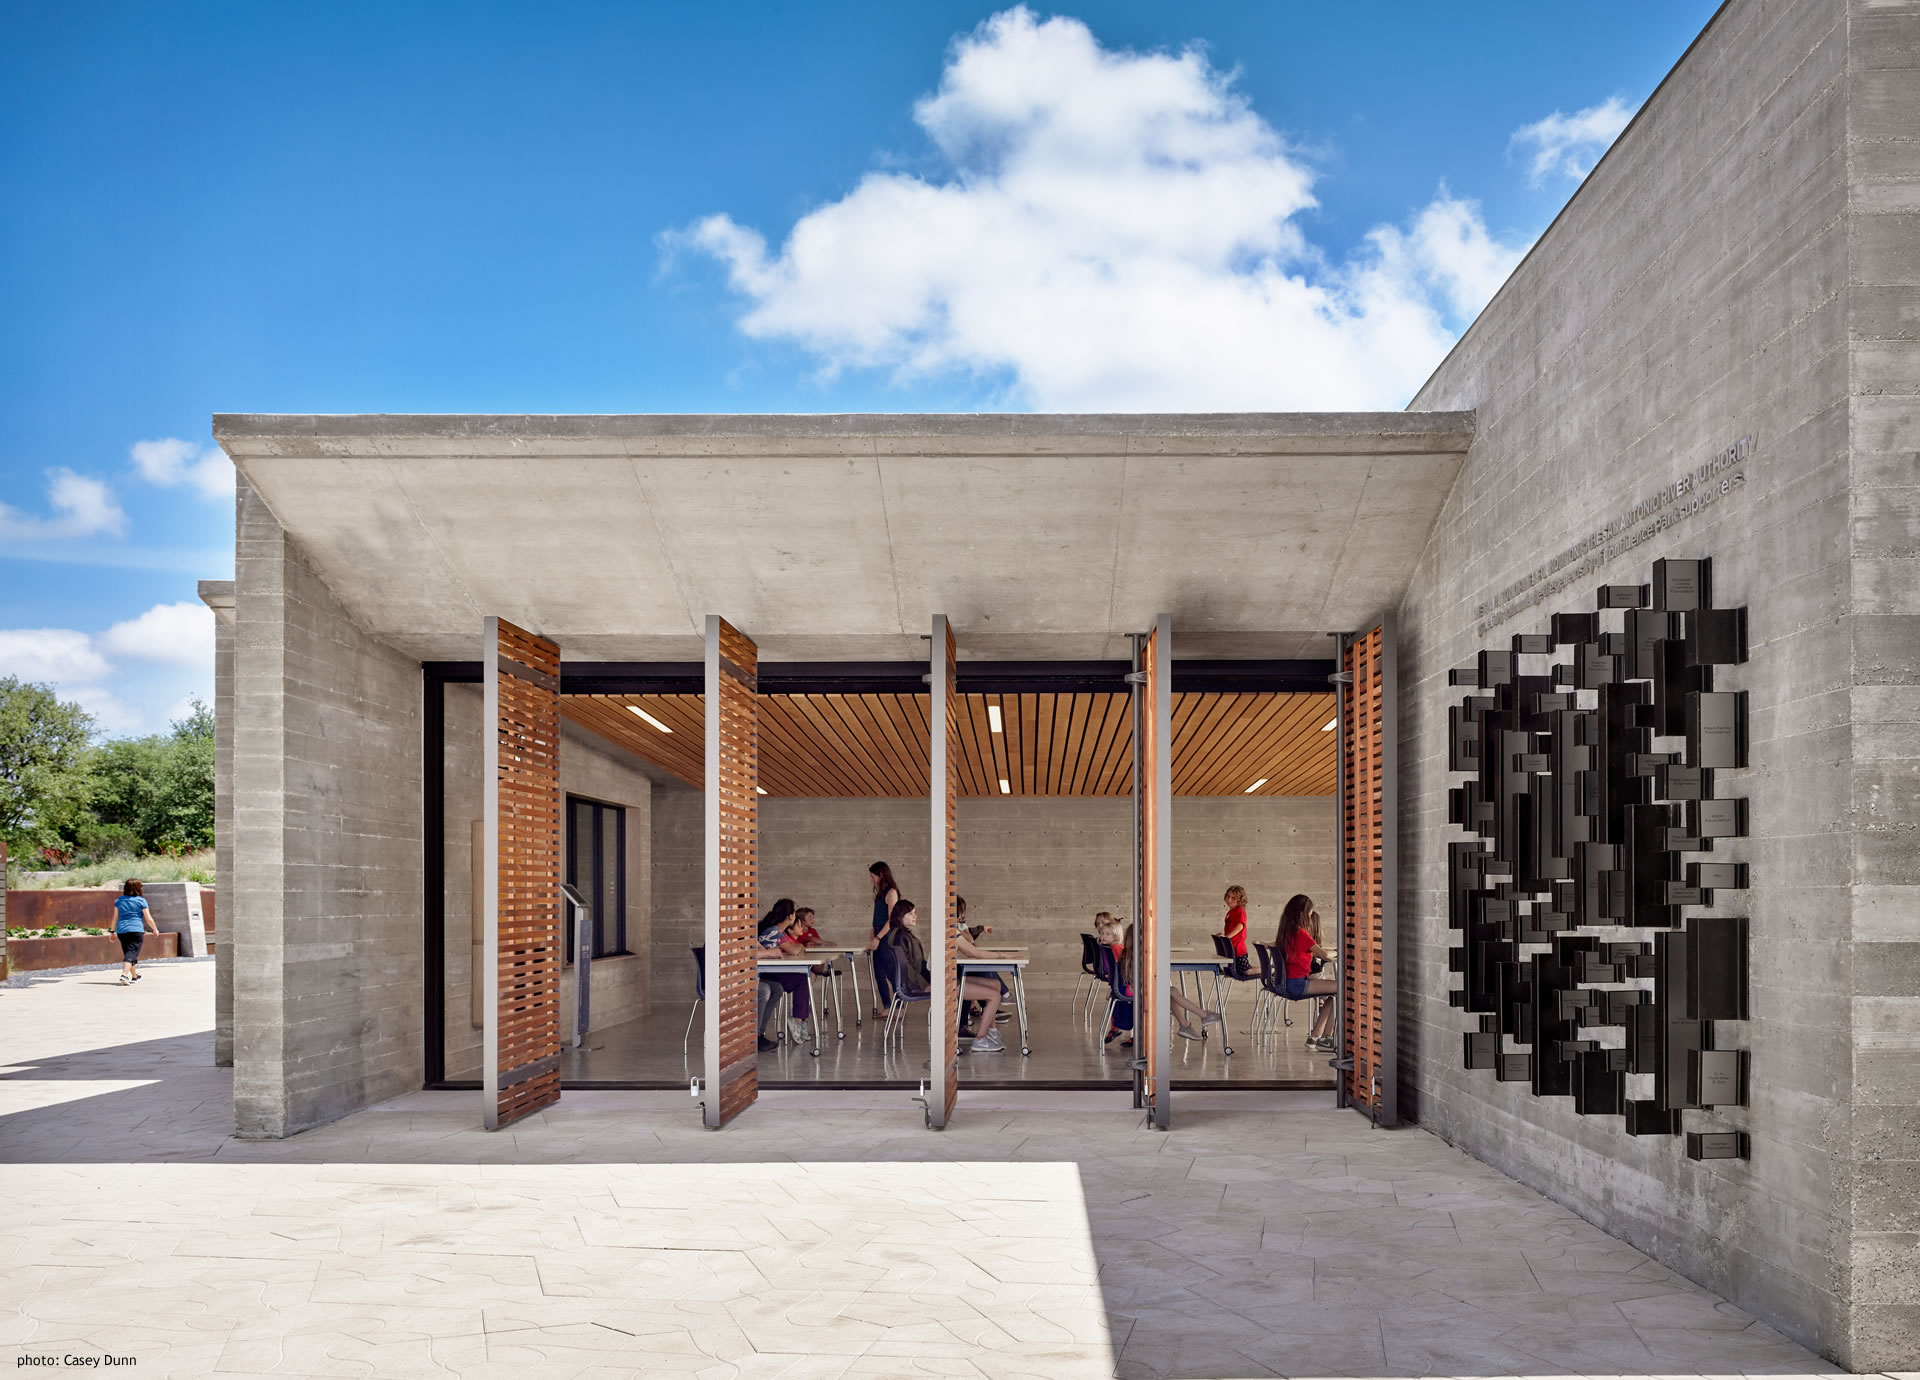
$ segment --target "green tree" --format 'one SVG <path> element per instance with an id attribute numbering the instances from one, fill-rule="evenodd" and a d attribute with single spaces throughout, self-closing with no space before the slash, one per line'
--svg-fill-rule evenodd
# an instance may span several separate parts
<path id="1" fill-rule="evenodd" d="M 188 717 L 173 722 L 156 801 L 154 840 L 162 850 L 189 850 L 210 847 L 214 841 L 215 729 L 211 709 L 196 698 Z"/>
<path id="2" fill-rule="evenodd" d="M 82 767 L 93 728 L 93 720 L 77 703 L 61 701 L 49 686 L 24 682 L 14 677 L 0 677 L 0 836 L 9 844 L 9 851 L 23 858 L 43 846 L 70 847 L 74 841 L 71 829 L 86 816 L 88 783 Z"/>
<path id="3" fill-rule="evenodd" d="M 80 836 L 80 848 L 97 858 L 116 851 L 155 853 L 205 848 L 213 843 L 214 730 L 211 712 L 196 698 L 190 715 L 173 723 L 169 734 L 107 742 L 89 755 L 91 827 Z"/>

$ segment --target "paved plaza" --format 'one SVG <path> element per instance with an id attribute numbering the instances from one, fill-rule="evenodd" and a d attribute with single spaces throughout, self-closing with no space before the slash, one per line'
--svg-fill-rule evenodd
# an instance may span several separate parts
<path id="1" fill-rule="evenodd" d="M 125 991 L 105 972 L 70 973 L 0 990 L 0 1367 L 25 1357 L 132 1356 L 139 1376 L 809 1377 L 899 1376 L 1175 1377 L 1831 1373 L 1807 1351 L 1597 1229 L 1419 1130 L 1378 1131 L 1310 1092 L 1197 1093 L 1181 1100 L 1171 1134 L 1145 1130 L 1122 1094 L 998 1092 L 963 1100 L 953 1128 L 934 1135 L 902 1092 L 772 1093 L 725 1132 L 705 1132 L 685 1093 L 584 1092 L 500 1134 L 480 1131 L 478 1093 L 415 1093 L 282 1143 L 232 1140 L 228 1074 L 211 1065 L 212 965 L 178 961 Z"/>

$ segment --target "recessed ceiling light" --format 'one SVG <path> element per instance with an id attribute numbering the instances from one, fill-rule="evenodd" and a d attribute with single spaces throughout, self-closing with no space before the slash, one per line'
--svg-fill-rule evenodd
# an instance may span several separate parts
<path id="1" fill-rule="evenodd" d="M 674 731 L 663 722 L 638 706 L 628 705 L 630 711 L 661 732 L 670 734 Z"/>
<path id="2" fill-rule="evenodd" d="M 1338 718 L 1336 717 L 1323 726 L 1322 732 L 1330 731 L 1336 728 L 1338 724 Z"/>
<path id="3" fill-rule="evenodd" d="M 756 785 L 755 789 L 758 794 L 763 796 L 768 794 L 765 788 Z"/>
<path id="4" fill-rule="evenodd" d="M 1252 793 L 1266 784 L 1269 778 L 1261 778 L 1248 787 L 1243 793 Z"/>
<path id="5" fill-rule="evenodd" d="M 989 705 L 987 711 L 991 732 L 997 734 L 1002 732 L 1002 722 L 1001 711 L 998 705 Z"/>
<path id="6" fill-rule="evenodd" d="M 1010 794 L 1010 785 L 1007 779 L 1003 778 L 999 780 L 999 786 L 1001 794 Z"/>

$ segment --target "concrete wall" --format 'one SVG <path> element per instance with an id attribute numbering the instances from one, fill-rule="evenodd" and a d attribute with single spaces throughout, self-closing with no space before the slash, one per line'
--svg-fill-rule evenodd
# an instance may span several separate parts
<path id="1" fill-rule="evenodd" d="M 1414 402 L 1416 409 L 1475 408 L 1478 438 L 1402 603 L 1402 1087 L 1408 1115 L 1832 1357 L 1871 1370 L 1920 1356 L 1916 1181 L 1920 962 L 1913 906 L 1914 596 L 1914 290 L 1920 274 L 1913 220 L 1915 7 L 1737 2 L 1723 10 Z M 1712 555 L 1717 601 L 1750 606 L 1752 660 L 1719 680 L 1752 695 L 1751 769 L 1726 775 L 1725 791 L 1751 798 L 1752 837 L 1725 853 L 1753 864 L 1751 1022 L 1720 1026 L 1722 1045 L 1752 1050 L 1751 1107 L 1687 1115 L 1688 1128 L 1744 1128 L 1754 1140 L 1750 1161 L 1689 1162 L 1679 1141 L 1627 1138 L 1619 1118 L 1576 1118 L 1570 1106 L 1460 1068 L 1463 1015 L 1447 1007 L 1446 824 L 1446 670 L 1565 609 L 1588 609 L 1601 582 L 1641 583 L 1657 556 Z M 1535 605 L 1475 612 L 1484 601 L 1744 435 L 1756 440 L 1743 485 L 1630 550 L 1567 568 L 1572 582 Z M 1870 197 L 1849 182 L 1849 150 L 1868 129 L 1882 131 L 1878 218 L 1849 214 Z M 1882 1236 L 1862 1236 L 1867 1161 L 1879 1155 L 1872 1204 Z M 1907 67 L 1866 70 L 1868 34 Z M 1889 377 L 1905 378 L 1906 397 L 1886 397 Z"/>
<path id="2" fill-rule="evenodd" d="M 593 1025 L 599 1028 L 644 1016 L 651 1008 L 652 926 L 652 784 L 629 753 L 563 720 L 561 772 L 564 791 L 627 808 L 627 956 L 596 959 L 591 971 Z M 478 685 L 454 684 L 445 687 L 445 1002 L 446 1076 L 455 1079 L 480 1077 L 483 1032 L 472 1016 L 472 826 L 482 813 L 482 694 Z M 562 1027 L 570 1030 L 573 994 L 570 964 L 562 984 Z"/>
<path id="3" fill-rule="evenodd" d="M 215 855 L 216 891 L 232 896 L 233 866 L 234 625 L 235 621 L 235 593 L 232 581 L 200 581 L 198 590 L 202 600 L 215 612 Z M 233 1066 L 233 954 L 232 929 L 215 941 L 215 990 L 214 1061 L 216 1068 Z"/>
<path id="4" fill-rule="evenodd" d="M 1851 764 L 1852 1111 L 1847 1141 L 1836 1148 L 1851 1182 L 1847 1351 L 1856 1368 L 1910 1367 L 1920 1359 L 1920 5 L 1854 2 L 1849 8 L 1847 89 L 1848 265 L 1846 288 L 1851 506 L 1851 699 L 1847 759 Z"/>
<path id="5" fill-rule="evenodd" d="M 423 1071 L 419 665 L 367 635 L 349 619 L 266 508 L 242 482 L 237 505 L 234 653 L 230 883 L 222 876 L 221 954 L 233 973 L 234 1124 L 243 1139 L 287 1136 L 420 1085 Z"/>
<path id="6" fill-rule="evenodd" d="M 1032 947 L 1027 988 L 1038 998 L 1064 994 L 1079 972 L 1082 934 L 1098 909 L 1132 916 L 1133 808 L 1126 799 L 962 799 L 958 819 L 959 889 L 969 902 L 969 922 L 993 926 L 990 942 Z M 1254 935 L 1270 939 L 1287 896 L 1306 889 L 1331 915 L 1335 874 L 1333 799 L 1235 797 L 1178 799 L 1174 809 L 1174 945 L 1207 948 L 1224 912 L 1218 898 L 1230 882 L 1249 889 Z M 763 911 L 782 895 L 816 908 L 823 935 L 852 940 L 870 933 L 871 898 L 866 867 L 877 858 L 889 862 L 906 897 L 923 903 L 929 894 L 927 801 L 907 799 L 768 799 L 760 801 L 760 892 Z M 701 942 L 701 818 L 698 792 L 660 788 L 656 796 L 655 916 L 662 963 L 656 971 L 656 1000 L 681 1003 L 691 999 L 690 945 Z"/>

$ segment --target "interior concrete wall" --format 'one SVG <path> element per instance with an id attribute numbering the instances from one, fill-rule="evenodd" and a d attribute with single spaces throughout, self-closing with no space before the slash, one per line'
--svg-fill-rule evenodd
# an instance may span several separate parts
<path id="1" fill-rule="evenodd" d="M 1130 800 L 1083 798 L 963 799 L 958 814 L 959 890 L 969 903 L 969 922 L 993 926 L 990 942 L 1032 948 L 1027 988 L 1038 999 L 1064 994 L 1080 972 L 1081 940 L 1097 910 L 1132 916 L 1133 822 Z M 1332 797 L 1181 797 L 1173 807 L 1175 946 L 1207 949 L 1225 911 L 1219 899 L 1228 883 L 1244 885 L 1252 897 L 1250 919 L 1256 938 L 1270 938 L 1287 897 L 1304 889 L 1331 915 L 1336 872 Z M 923 903 L 929 894 L 929 806 L 924 799 L 767 799 L 760 801 L 760 890 L 762 911 L 783 895 L 815 908 L 823 935 L 851 941 L 870 934 L 871 899 L 866 868 L 877 859 L 888 861 L 906 897 Z M 657 792 L 654 906 L 661 964 L 656 970 L 656 1000 L 685 1003 L 691 996 L 690 945 L 698 943 L 702 919 L 700 795 L 692 790 L 660 787 Z"/>
<path id="2" fill-rule="evenodd" d="M 1851 763 L 1852 1108 L 1844 1154 L 1852 1207 L 1847 1355 L 1857 1368 L 1908 1368 L 1920 1361 L 1920 3 L 1850 3 L 1847 73 L 1848 269 L 1846 283 L 1851 512 L 1851 698 L 1847 761 Z"/>
<path id="3" fill-rule="evenodd" d="M 272 515 L 243 482 L 237 500 L 230 887 L 221 879 L 220 949 L 232 941 L 235 1134 L 243 1138 L 281 1138 L 419 1086 L 423 1075 L 422 984 L 420 666 L 356 627 Z"/>
<path id="4" fill-rule="evenodd" d="M 1920 438 L 1912 397 L 1916 267 L 1913 215 L 1915 7 L 1735 2 L 1724 8 L 1412 404 L 1477 411 L 1477 439 L 1401 604 L 1401 1086 L 1407 1115 L 1829 1356 L 1858 1369 L 1897 1368 L 1920 1355 L 1920 1278 L 1916 1273 L 1916 983 L 1911 761 L 1914 752 L 1913 455 Z M 1736 901 L 1752 917 L 1751 1021 L 1719 1025 L 1720 1044 L 1752 1051 L 1751 1106 L 1685 1116 L 1689 1129 L 1743 1129 L 1752 1135 L 1751 1160 L 1690 1162 L 1679 1140 L 1626 1137 L 1619 1118 L 1576 1118 L 1570 1105 L 1460 1067 L 1464 1014 L 1451 1009 L 1444 866 L 1447 825 L 1446 670 L 1565 609 L 1590 609 L 1597 584 L 1644 582 L 1658 556 L 1712 556 L 1717 602 L 1750 607 L 1752 660 L 1718 682 L 1751 693 L 1751 769 L 1724 774 L 1723 791 L 1751 798 L 1752 836 L 1724 853 L 1752 863 L 1755 887 Z M 1479 628 L 1477 605 L 1747 434 L 1756 440 L 1742 489 L 1590 568 L 1543 602 Z M 1884 133 L 1880 220 L 1868 226 L 1848 162 L 1869 113 Z M 1883 1155 L 1874 1203 L 1882 1235 L 1869 1239 L 1859 1206 L 1865 1161 Z M 1870 23 L 1906 65 L 1868 69 L 1861 60 Z M 1868 386 L 1892 374 L 1907 380 L 1901 400 Z"/>
<path id="5" fill-rule="evenodd" d="M 627 808 L 627 955 L 597 959 L 592 966 L 591 1014 L 595 1029 L 647 1015 L 652 1005 L 652 782 L 628 752 L 563 719 L 561 773 L 563 791 Z M 451 684 L 445 687 L 445 762 L 444 1003 L 446 1076 L 455 1080 L 480 1077 L 483 1029 L 472 1020 L 472 827 L 482 814 L 484 696 L 476 684 Z M 573 995 L 570 964 L 562 988 L 562 1028 L 571 1029 Z"/>

